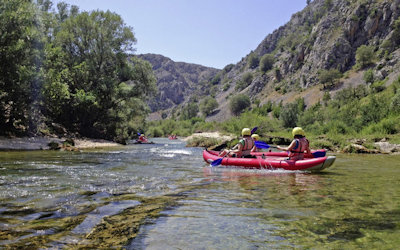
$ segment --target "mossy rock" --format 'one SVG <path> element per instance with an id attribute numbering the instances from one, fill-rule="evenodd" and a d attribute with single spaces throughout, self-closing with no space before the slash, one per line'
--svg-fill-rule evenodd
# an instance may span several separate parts
<path id="1" fill-rule="evenodd" d="M 52 150 L 59 150 L 61 149 L 61 145 L 57 142 L 56 141 L 52 141 L 48 143 L 49 149 Z"/>

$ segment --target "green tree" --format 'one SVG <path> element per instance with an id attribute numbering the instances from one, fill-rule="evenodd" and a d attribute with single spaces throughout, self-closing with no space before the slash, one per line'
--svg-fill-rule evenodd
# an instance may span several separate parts
<path id="1" fill-rule="evenodd" d="M 332 87 L 336 84 L 337 80 L 341 78 L 342 76 L 342 75 L 339 70 L 335 69 L 332 69 L 328 70 L 321 70 L 319 73 L 319 78 L 320 82 L 324 85 L 324 88 L 328 88 Z"/>
<path id="2" fill-rule="evenodd" d="M 388 112 L 387 106 L 388 107 L 389 105 L 381 98 L 376 97 L 375 95 L 372 95 L 368 97 L 368 102 L 364 104 L 360 107 L 362 123 L 364 125 L 366 125 L 370 123 L 378 123 L 381 119 L 385 117 Z"/>
<path id="3" fill-rule="evenodd" d="M 374 81 L 374 74 L 372 69 L 368 69 L 367 72 L 366 70 L 363 76 L 364 81 L 367 83 L 373 83 Z"/>
<path id="4" fill-rule="evenodd" d="M 304 111 L 306 107 L 305 101 L 304 98 L 300 97 L 302 98 L 297 98 L 296 101 L 297 109 L 298 113 L 300 113 L 304 112 Z"/>
<path id="5" fill-rule="evenodd" d="M 259 64 L 259 59 L 257 55 L 253 52 L 252 51 L 249 55 L 247 60 L 248 68 L 253 69 L 257 68 Z"/>
<path id="6" fill-rule="evenodd" d="M 283 123 L 283 125 L 286 129 L 287 128 L 295 127 L 297 123 L 298 119 L 298 109 L 299 107 L 297 103 L 292 103 L 285 105 L 281 110 L 279 118 Z"/>
<path id="7" fill-rule="evenodd" d="M 218 102 L 213 97 L 209 96 L 207 97 L 201 101 L 200 106 L 200 111 L 206 116 L 210 115 L 218 106 Z"/>
<path id="8" fill-rule="evenodd" d="M 37 14 L 39 11 L 36 6 L 31 1 L 19 0 L 0 0 L 0 130 L 0 134 L 36 132 L 35 121 L 39 113 L 38 106 L 40 99 L 40 92 L 42 81 L 40 72 L 41 62 L 42 61 L 43 35 Z"/>
<path id="9" fill-rule="evenodd" d="M 188 120 L 192 118 L 196 117 L 199 110 L 198 105 L 197 103 L 192 102 L 190 103 L 189 103 L 182 108 L 181 115 L 181 119 L 184 120 Z"/>
<path id="10" fill-rule="evenodd" d="M 235 115 L 238 115 L 246 109 L 250 107 L 251 103 L 250 99 L 247 95 L 241 94 L 234 96 L 230 101 L 230 108 L 231 112 Z"/>
<path id="11" fill-rule="evenodd" d="M 266 54 L 262 56 L 260 60 L 260 70 L 264 73 L 272 69 L 273 65 L 275 60 L 273 55 L 271 54 Z"/>
<path id="12" fill-rule="evenodd" d="M 46 47 L 46 67 L 45 96 L 47 111 L 53 119 L 63 124 L 68 128 L 79 132 L 87 136 L 111 139 L 128 137 L 133 127 L 132 122 L 144 120 L 135 118 L 142 116 L 149 110 L 143 101 L 146 97 L 155 93 L 155 78 L 150 64 L 135 57 L 128 58 L 128 54 L 134 50 L 133 45 L 136 41 L 130 27 L 126 26 L 120 16 L 109 11 L 95 11 L 75 14 L 61 18 L 63 21 L 55 35 L 55 39 L 53 43 Z"/>
<path id="13" fill-rule="evenodd" d="M 356 55 L 356 65 L 362 69 L 372 64 L 374 60 L 374 49 L 372 46 L 362 45 L 361 46 L 357 48 Z"/>

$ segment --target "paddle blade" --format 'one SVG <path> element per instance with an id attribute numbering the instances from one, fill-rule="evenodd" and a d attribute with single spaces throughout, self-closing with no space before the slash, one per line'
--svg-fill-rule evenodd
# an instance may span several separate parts
<path id="1" fill-rule="evenodd" d="M 214 166 L 212 167 L 220 165 L 222 162 L 223 158 L 218 158 L 220 159 L 214 160 L 215 161 L 211 162 L 211 166 Z"/>
<path id="2" fill-rule="evenodd" d="M 255 127 L 251 130 L 251 134 L 253 134 L 257 131 L 258 127 L 257 126 Z"/>
<path id="3" fill-rule="evenodd" d="M 271 146 L 264 142 L 260 141 L 255 141 L 255 146 L 258 148 L 267 149 L 271 147 Z"/>
<path id="4" fill-rule="evenodd" d="M 315 157 L 313 158 L 325 157 L 326 156 L 326 152 L 324 151 L 315 151 L 317 152 L 313 152 L 312 155 Z"/>

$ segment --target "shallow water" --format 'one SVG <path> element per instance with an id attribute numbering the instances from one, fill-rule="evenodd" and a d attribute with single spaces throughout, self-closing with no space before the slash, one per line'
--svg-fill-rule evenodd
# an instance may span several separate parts
<path id="1" fill-rule="evenodd" d="M 282 171 L 248 170 L 226 167 L 211 168 L 202 160 L 202 148 L 186 148 L 183 142 L 157 138 L 154 145 L 134 145 L 108 150 L 95 150 L 80 152 L 57 152 L 47 151 L 25 152 L 0 152 L 0 247 L 60 248 L 65 247 L 126 247 L 130 249 L 253 249 L 324 248 L 342 249 L 357 248 L 394 249 L 400 244 L 400 156 L 376 155 L 338 155 L 334 166 L 318 174 Z"/>

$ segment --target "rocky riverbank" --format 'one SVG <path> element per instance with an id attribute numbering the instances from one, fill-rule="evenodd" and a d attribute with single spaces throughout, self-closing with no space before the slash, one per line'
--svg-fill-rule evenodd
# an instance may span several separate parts
<path id="1" fill-rule="evenodd" d="M 122 145 L 111 141 L 96 139 L 90 139 L 86 138 L 72 139 L 52 137 L 26 137 L 16 138 L 0 137 L 0 150 L 4 151 L 15 150 L 48 150 L 52 149 L 69 150 L 73 151 L 78 150 L 93 148 L 103 148 L 120 146 Z"/>

